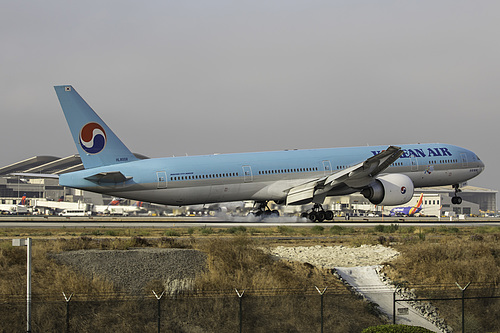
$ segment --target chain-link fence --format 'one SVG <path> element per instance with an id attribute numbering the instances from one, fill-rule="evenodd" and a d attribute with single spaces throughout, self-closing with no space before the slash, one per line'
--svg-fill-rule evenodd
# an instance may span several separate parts
<path id="1" fill-rule="evenodd" d="M 306 291 L 288 290 L 236 290 L 228 292 L 202 292 L 174 295 L 157 293 L 148 295 L 103 294 L 97 295 L 80 295 L 76 293 L 71 297 L 61 295 L 33 295 L 31 324 L 32 332 L 361 332 L 364 328 L 385 323 L 374 305 L 358 300 L 353 303 L 353 295 L 339 289 L 312 288 Z M 414 306 L 425 306 L 430 302 L 439 314 L 455 332 L 462 332 L 462 318 L 466 332 L 477 332 L 498 331 L 500 327 L 498 323 L 500 304 L 495 288 L 469 288 L 462 300 L 462 293 L 455 285 L 455 289 L 431 288 L 416 295 L 410 293 L 411 288 L 405 288 L 406 292 L 395 295 L 395 310 L 401 300 L 411 298 L 417 301 Z M 0 295 L 0 332 L 21 332 L 26 330 L 26 297 Z M 462 301 L 464 305 L 464 316 L 462 316 Z M 404 317 L 404 312 L 395 315 Z"/>
<path id="2" fill-rule="evenodd" d="M 393 296 L 393 322 L 396 322 L 398 317 L 403 317 L 410 311 L 416 312 L 429 319 L 434 322 L 440 317 L 453 332 L 497 332 L 500 328 L 500 293 L 496 283 L 482 284 L 473 284 L 469 283 L 463 286 L 457 284 L 446 284 L 424 285 L 402 287 L 398 287 Z M 407 308 L 410 305 L 411 309 Z"/>

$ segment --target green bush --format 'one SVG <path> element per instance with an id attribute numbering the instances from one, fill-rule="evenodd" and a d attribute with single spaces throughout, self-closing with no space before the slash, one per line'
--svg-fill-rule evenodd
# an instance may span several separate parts
<path id="1" fill-rule="evenodd" d="M 334 225 L 336 226 L 332 226 L 329 231 L 332 234 L 340 235 L 340 234 L 344 233 L 345 229 L 345 227 Z"/>
<path id="2" fill-rule="evenodd" d="M 242 226 L 237 226 L 239 227 L 232 227 L 227 229 L 226 232 L 232 234 L 242 234 L 246 233 L 247 230 L 246 227 Z"/>
<path id="3" fill-rule="evenodd" d="M 377 326 L 369 327 L 363 330 L 362 333 L 424 333 L 433 332 L 425 328 L 417 326 L 401 325 L 379 325 L 381 326 Z"/>
<path id="4" fill-rule="evenodd" d="M 378 225 L 374 227 L 375 232 L 392 233 L 398 231 L 399 227 L 399 225 L 397 224 L 391 224 L 390 226 Z"/>
<path id="5" fill-rule="evenodd" d="M 179 237 L 180 235 L 181 234 L 177 231 L 173 230 L 166 230 L 164 233 L 165 236 L 174 237 Z"/>
<path id="6" fill-rule="evenodd" d="M 278 232 L 282 234 L 293 234 L 295 232 L 294 228 L 286 226 L 281 226 L 281 225 L 277 227 Z"/>
<path id="7" fill-rule="evenodd" d="M 207 235 L 215 233 L 214 232 L 214 231 L 211 227 L 207 227 L 205 226 L 200 229 L 200 233 L 203 235 Z"/>
<path id="8" fill-rule="evenodd" d="M 312 232 L 316 234 L 323 234 L 324 230 L 324 227 L 320 226 L 313 226 L 311 229 Z"/>

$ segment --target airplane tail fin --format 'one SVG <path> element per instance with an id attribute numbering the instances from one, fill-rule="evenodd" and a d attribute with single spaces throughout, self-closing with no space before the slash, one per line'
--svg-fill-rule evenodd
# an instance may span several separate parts
<path id="1" fill-rule="evenodd" d="M 120 204 L 121 200 L 122 199 L 118 198 L 114 197 L 110 203 L 109 204 L 109 205 L 118 206 Z"/>
<path id="2" fill-rule="evenodd" d="M 418 201 L 416 205 L 411 208 L 409 212 L 409 215 L 412 215 L 420 211 L 423 201 L 423 193 L 421 193 L 421 194 Z"/>
<path id="3" fill-rule="evenodd" d="M 422 206 L 423 200 L 423 193 L 421 193 L 421 194 L 418 201 L 416 206 L 414 207 L 416 208 L 420 208 Z"/>
<path id="4" fill-rule="evenodd" d="M 138 159 L 132 153 L 94 111 L 76 91 L 71 85 L 63 85 L 54 87 L 68 124 L 85 169 L 134 161 Z"/>

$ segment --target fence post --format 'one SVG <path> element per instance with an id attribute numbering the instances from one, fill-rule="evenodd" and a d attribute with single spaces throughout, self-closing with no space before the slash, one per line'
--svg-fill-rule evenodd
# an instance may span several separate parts
<path id="1" fill-rule="evenodd" d="M 31 305 L 32 301 L 31 284 L 32 260 L 32 238 L 28 238 L 24 239 L 12 239 L 12 246 L 27 246 L 27 288 L 26 305 L 27 303 L 26 312 L 26 331 L 29 333 L 31 332 Z"/>
<path id="2" fill-rule="evenodd" d="M 393 294 L 393 325 L 397 324 L 396 323 L 396 291 L 394 291 Z"/>
<path id="3" fill-rule="evenodd" d="M 157 300 L 157 332 L 160 333 L 161 327 L 161 299 L 163 296 L 165 292 L 164 290 L 159 296 L 158 296 L 156 292 L 153 289 L 152 291 L 155 296 Z"/>
<path id="4" fill-rule="evenodd" d="M 66 303 L 66 332 L 68 333 L 70 332 L 70 328 L 69 313 L 70 313 L 69 308 L 69 303 L 73 295 L 73 292 L 68 298 L 64 292 L 62 292 L 63 295 L 65 299 Z"/>
<path id="5" fill-rule="evenodd" d="M 245 291 L 244 289 L 241 295 L 237 289 L 235 289 L 236 292 L 239 298 L 239 332 L 242 333 L 242 298 Z"/>
<path id="6" fill-rule="evenodd" d="M 462 333 L 465 333 L 465 291 L 469 286 L 471 283 L 470 281 L 463 289 L 456 281 L 456 284 L 462 292 Z"/>
<path id="7" fill-rule="evenodd" d="M 320 301 L 321 321 L 321 333 L 323 333 L 324 329 L 324 320 L 323 311 L 324 307 L 323 296 L 326 291 L 328 287 L 325 287 L 321 292 L 317 286 L 315 286 L 316 289 L 320 295 L 321 303 Z"/>

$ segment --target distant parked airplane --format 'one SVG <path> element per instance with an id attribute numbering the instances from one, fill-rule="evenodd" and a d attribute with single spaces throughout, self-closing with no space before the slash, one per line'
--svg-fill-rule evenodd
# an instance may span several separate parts
<path id="1" fill-rule="evenodd" d="M 59 178 L 60 185 L 136 200 L 177 206 L 234 201 L 254 200 L 260 204 L 256 215 L 276 215 L 266 206 L 269 201 L 289 205 L 315 203 L 309 218 L 316 221 L 333 218 L 333 213 L 322 208 L 326 197 L 361 192 L 371 203 L 379 205 L 398 205 L 406 203 L 413 197 L 414 187 L 452 185 L 455 189 L 454 203 L 461 203 L 461 198 L 457 195 L 460 184 L 480 174 L 484 168 L 484 164 L 473 151 L 447 144 L 419 144 L 395 146 L 382 146 L 297 150 L 160 158 L 139 160 L 132 153 L 70 85 L 55 86 L 56 92 L 84 166 L 85 170 L 62 174 Z"/>
<path id="2" fill-rule="evenodd" d="M 133 205 L 120 205 L 120 199 L 115 198 L 107 205 L 93 205 L 93 212 L 99 214 L 121 215 L 125 215 L 136 214 L 147 211 L 142 207 L 142 202 L 138 201 Z"/>
<path id="3" fill-rule="evenodd" d="M 27 214 L 28 212 L 28 208 L 26 207 L 27 201 L 27 197 L 25 192 L 18 204 L 1 204 L 0 202 L 0 214 Z"/>
<path id="4" fill-rule="evenodd" d="M 390 211 L 390 215 L 393 216 L 412 216 L 415 214 L 419 213 L 422 209 L 423 198 L 423 194 L 422 192 L 417 203 L 415 206 L 398 207 L 394 208 Z"/>

